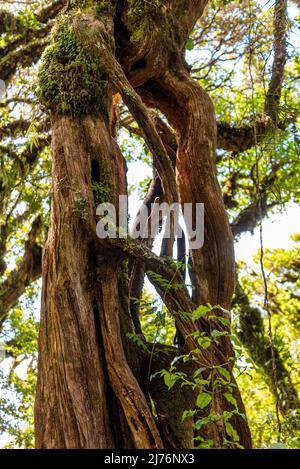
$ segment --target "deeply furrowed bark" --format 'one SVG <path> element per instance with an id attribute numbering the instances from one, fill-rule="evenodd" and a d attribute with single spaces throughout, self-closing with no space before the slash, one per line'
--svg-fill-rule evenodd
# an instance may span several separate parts
<path id="1" fill-rule="evenodd" d="M 39 356 L 40 360 L 36 405 L 36 438 L 38 447 L 103 447 L 114 447 L 113 434 L 109 420 L 109 404 L 105 384 L 107 379 L 121 404 L 136 447 L 160 447 L 160 438 L 145 399 L 126 360 L 120 333 L 118 295 L 118 262 L 108 256 L 95 238 L 95 227 L 94 216 L 95 206 L 91 188 L 91 167 L 98 160 L 100 179 L 104 163 L 111 161 L 111 170 L 117 178 L 118 183 L 124 178 L 122 162 L 118 161 L 118 152 L 110 139 L 106 123 L 99 117 L 95 119 L 87 118 L 78 122 L 65 118 L 57 118 L 53 124 L 52 147 L 53 161 L 53 199 L 51 225 L 43 263 L 44 278 Z M 115 196 L 119 191 L 115 183 Z"/>
<path id="2" fill-rule="evenodd" d="M 114 447 L 113 438 L 109 423 L 108 405 L 105 387 L 104 353 L 99 325 L 100 321 L 100 312 L 103 307 L 101 272 L 106 269 L 106 261 L 94 241 L 94 204 L 92 193 L 88 188 L 91 178 L 91 165 L 94 158 L 98 161 L 98 154 L 111 151 L 105 124 L 101 118 L 74 121 L 67 118 L 55 118 L 52 128 L 53 188 L 51 223 L 43 260 L 43 283 L 41 321 L 39 345 L 39 370 L 36 400 L 36 445 L 41 448 Z"/>
<path id="3" fill-rule="evenodd" d="M 193 431 L 191 419 L 181 425 L 178 419 L 186 405 L 181 396 L 176 403 L 177 415 L 170 409 L 166 392 L 159 392 L 160 383 L 149 385 L 144 366 L 140 367 L 134 352 L 134 347 L 126 338 L 126 333 L 132 331 L 129 309 L 129 286 L 125 278 L 124 260 L 128 257 L 141 261 L 143 246 L 127 245 L 114 240 L 100 241 L 95 234 L 95 183 L 104 185 L 110 201 L 117 205 L 118 194 L 126 194 L 125 167 L 119 150 L 111 135 L 111 102 L 112 86 L 119 92 L 140 126 L 150 150 L 164 190 L 164 198 L 169 202 L 177 200 L 178 194 L 182 203 L 205 203 L 205 243 L 203 249 L 191 251 L 191 276 L 195 289 L 191 300 L 185 288 L 173 297 L 156 286 L 171 312 L 191 312 L 201 304 L 221 305 L 220 316 L 224 308 L 229 309 L 234 288 L 234 266 L 233 241 L 215 171 L 216 124 L 212 104 L 205 92 L 191 79 L 182 59 L 182 51 L 190 30 L 205 6 L 205 1 L 179 1 L 169 2 L 169 11 L 155 11 L 158 22 L 132 43 L 128 44 L 128 33 L 135 33 L 129 19 L 127 2 L 105 2 L 104 20 L 92 11 L 67 17 L 67 24 L 72 26 L 75 39 L 94 66 L 92 72 L 100 65 L 105 83 L 101 110 L 78 117 L 73 114 L 62 117 L 65 106 L 52 112 L 53 194 L 50 229 L 43 261 L 43 284 L 41 324 L 39 346 L 39 366 L 36 405 L 36 440 L 38 448 L 104 448 L 117 447 L 154 448 L 169 447 L 186 448 L 192 444 Z M 176 130 L 178 145 L 176 164 L 177 182 L 169 155 L 144 103 L 162 110 Z M 213 396 L 212 411 L 219 417 L 216 423 L 208 426 L 200 435 L 215 441 L 213 446 L 222 447 L 225 439 L 230 439 L 222 422 L 222 412 L 233 409 L 220 392 Z M 232 373 L 232 351 L 229 338 L 222 337 L 218 345 L 202 357 L 208 367 L 224 365 Z M 210 332 L 210 323 L 202 320 L 197 324 L 177 316 L 176 325 L 185 342 L 185 351 L 192 351 L 198 344 L 190 335 L 199 329 Z M 235 414 L 231 421 L 240 438 L 239 443 L 245 447 L 251 447 L 251 439 L 246 420 Z M 120 28 L 114 33 L 118 51 L 124 47 L 125 54 L 120 66 L 115 58 L 113 47 L 113 23 Z M 240 414 L 245 412 L 239 392 L 236 387 L 234 393 Z M 145 255 L 146 267 L 156 266 L 157 260 Z M 149 395 L 156 405 L 157 423 L 149 403 Z M 146 370 L 150 365 L 153 357 L 146 354 Z M 168 266 L 162 261 L 162 267 L 168 275 Z M 135 65 L 141 61 L 145 64 L 140 68 Z"/>

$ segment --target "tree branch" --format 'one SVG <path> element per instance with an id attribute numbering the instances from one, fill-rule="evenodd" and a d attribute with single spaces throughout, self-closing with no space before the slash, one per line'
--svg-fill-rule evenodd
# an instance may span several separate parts
<path id="1" fill-rule="evenodd" d="M 287 23 L 287 0 L 276 0 L 275 4 L 274 21 L 274 59 L 272 69 L 272 74 L 265 102 L 265 112 L 275 124 L 278 120 L 278 114 L 285 67 L 287 50 L 286 49 Z"/>
<path id="2" fill-rule="evenodd" d="M 283 130 L 288 123 L 279 121 L 280 99 L 281 95 L 287 52 L 286 48 L 287 26 L 287 0 L 276 0 L 275 4 L 274 23 L 274 57 L 271 77 L 267 94 L 265 99 L 264 110 L 265 115 L 260 116 L 259 120 L 250 125 L 242 126 L 232 126 L 223 122 L 218 123 L 218 134 L 217 147 L 229 151 L 238 152 L 247 150 L 253 147 L 256 143 L 260 143 L 269 132 L 273 132 L 277 129 Z"/>
<path id="3" fill-rule="evenodd" d="M 27 286 L 32 282 L 39 278 L 41 274 L 41 268 L 42 248 L 36 241 L 41 229 L 41 219 L 39 216 L 33 223 L 27 239 L 25 242 L 25 249 L 23 258 L 16 268 L 9 274 L 7 279 L 0 286 L 0 328 L 1 328 L 7 316 L 10 309 L 15 306 L 20 296 L 24 293 Z"/>

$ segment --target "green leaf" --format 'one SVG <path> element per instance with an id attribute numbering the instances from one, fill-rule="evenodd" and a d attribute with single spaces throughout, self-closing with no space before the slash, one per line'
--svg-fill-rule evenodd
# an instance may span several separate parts
<path id="1" fill-rule="evenodd" d="M 195 422 L 194 427 L 194 428 L 198 430 L 199 429 L 204 425 L 210 423 L 211 420 L 210 417 L 206 417 L 201 419 L 200 419 Z"/>
<path id="2" fill-rule="evenodd" d="M 234 442 L 239 441 L 239 436 L 235 429 L 233 427 L 229 422 L 226 422 L 225 426 L 226 430 L 226 434 L 227 433 L 229 437 L 231 437 Z"/>
<path id="3" fill-rule="evenodd" d="M 193 50 L 195 46 L 194 40 L 191 38 L 189 38 L 186 43 L 186 49 L 189 50 Z"/>
<path id="4" fill-rule="evenodd" d="M 224 396 L 228 402 L 229 402 L 235 406 L 237 409 L 237 403 L 236 399 L 232 396 L 233 395 L 229 393 L 225 393 Z"/>
<path id="5" fill-rule="evenodd" d="M 215 329 L 211 332 L 211 336 L 215 339 L 225 334 L 224 333 L 224 332 L 219 331 L 216 329 Z"/>
<path id="6" fill-rule="evenodd" d="M 191 417 L 193 417 L 195 415 L 196 411 L 194 410 L 187 410 L 183 412 L 182 417 L 182 421 L 183 421 L 188 418 Z"/>
<path id="7" fill-rule="evenodd" d="M 218 370 L 229 382 L 231 379 L 231 378 L 230 374 L 228 370 L 222 367 L 219 367 Z"/>
<path id="8" fill-rule="evenodd" d="M 287 446 L 285 444 L 281 443 L 274 443 L 270 445 L 270 449 L 287 449 Z"/>
<path id="9" fill-rule="evenodd" d="M 169 390 L 174 386 L 177 380 L 177 376 L 166 371 L 164 374 L 164 382 L 168 389 Z"/>
<path id="10" fill-rule="evenodd" d="M 210 339 L 207 337 L 199 337 L 198 340 L 199 345 L 204 349 L 208 349 L 206 348 L 210 347 L 211 343 L 211 339 Z"/>
<path id="11" fill-rule="evenodd" d="M 203 392 L 199 394 L 197 398 L 197 403 L 196 401 L 197 407 L 199 407 L 201 409 L 205 408 L 211 401 L 212 399 L 211 395 L 207 393 Z"/>
<path id="12" fill-rule="evenodd" d="M 229 326 L 231 325 L 230 320 L 227 319 L 222 317 L 217 317 L 217 319 L 221 324 L 225 326 Z"/>
<path id="13" fill-rule="evenodd" d="M 202 317 L 209 311 L 211 310 L 211 308 L 203 305 L 200 305 L 199 307 L 192 312 L 192 318 L 194 321 L 197 320 Z"/>
<path id="14" fill-rule="evenodd" d="M 207 368 L 203 367 L 198 368 L 195 372 L 194 371 L 193 377 L 196 378 L 200 375 L 202 375 L 202 372 L 207 370 Z"/>

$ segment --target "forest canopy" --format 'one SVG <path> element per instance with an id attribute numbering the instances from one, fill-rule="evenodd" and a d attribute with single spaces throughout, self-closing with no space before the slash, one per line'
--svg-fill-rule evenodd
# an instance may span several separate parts
<path id="1" fill-rule="evenodd" d="M 300 449 L 300 341 L 300 233 L 293 233 L 288 248 L 282 246 L 281 234 L 274 232 L 276 248 L 265 246 L 264 224 L 300 204 L 299 177 L 300 42 L 299 35 L 300 10 L 297 3 L 284 0 L 194 0 L 118 0 L 0 0 L 0 445 L 9 448 L 277 448 Z M 157 231 L 144 240 L 100 240 L 96 236 L 96 207 L 104 201 L 118 205 L 118 195 L 129 195 L 128 221 L 131 227 L 143 200 L 151 215 L 151 205 L 157 201 L 204 204 L 204 247 L 189 251 L 189 232 L 185 232 L 186 243 L 160 241 L 166 225 L 163 218 Z M 234 248 L 249 232 L 259 238 L 259 249 L 245 261 L 234 260 Z"/>

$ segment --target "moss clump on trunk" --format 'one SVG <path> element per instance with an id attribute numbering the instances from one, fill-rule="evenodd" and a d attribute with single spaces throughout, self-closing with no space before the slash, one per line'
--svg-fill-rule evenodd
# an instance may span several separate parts
<path id="1" fill-rule="evenodd" d="M 104 114 L 106 107 L 104 103 L 105 97 L 105 91 L 107 83 L 98 62 L 93 59 L 82 47 L 75 35 L 68 16 L 62 16 L 54 29 L 50 46 L 45 51 L 42 58 L 42 63 L 38 75 L 38 81 L 37 94 L 42 105 L 52 113 L 58 115 L 81 116 L 89 114 Z"/>
<path id="2" fill-rule="evenodd" d="M 128 24 L 132 32 L 131 37 L 131 42 L 138 42 L 148 36 L 150 31 L 154 30 L 157 24 L 157 23 L 161 23 L 163 18 L 165 19 L 166 7 L 161 0 L 153 0 L 150 2 L 146 2 L 143 0 L 128 0 L 129 9 L 127 15 L 128 20 Z"/>
<path id="3" fill-rule="evenodd" d="M 116 7 L 116 3 L 115 1 L 103 0 L 98 0 L 96 3 L 95 9 L 96 13 L 97 16 L 101 17 L 104 15 L 109 15 L 114 16 L 115 14 Z"/>

